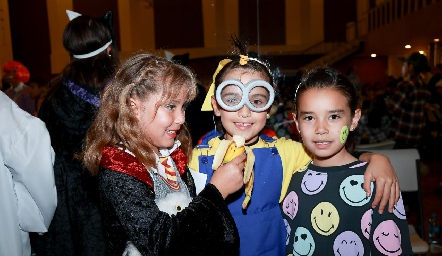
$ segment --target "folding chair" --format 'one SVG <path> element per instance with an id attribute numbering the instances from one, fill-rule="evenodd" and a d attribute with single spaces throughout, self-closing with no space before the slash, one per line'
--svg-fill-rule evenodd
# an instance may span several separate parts
<path id="1" fill-rule="evenodd" d="M 412 248 L 414 254 L 424 254 L 428 251 L 429 247 L 426 241 L 423 240 L 424 236 L 423 221 L 423 209 L 421 189 L 420 178 L 420 157 L 417 149 L 396 149 L 394 150 L 372 150 L 370 152 L 382 154 L 388 157 L 398 176 L 402 195 L 405 203 L 404 194 L 412 195 L 418 200 L 409 200 L 413 202 L 417 202 L 417 225 L 416 229 L 413 225 L 409 224 L 410 237 Z"/>

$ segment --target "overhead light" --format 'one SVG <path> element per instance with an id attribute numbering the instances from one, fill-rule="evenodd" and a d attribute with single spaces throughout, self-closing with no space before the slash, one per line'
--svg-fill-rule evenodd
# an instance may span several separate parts
<path id="1" fill-rule="evenodd" d="M 372 52 L 371 57 L 373 57 L 373 58 L 377 56 L 374 52 L 373 54 Z"/>
<path id="2" fill-rule="evenodd" d="M 424 54 L 424 51 L 419 51 L 420 54 Z"/>
<path id="3" fill-rule="evenodd" d="M 405 49 L 406 47 L 407 49 L 411 48 L 411 45 L 405 45 Z"/>
<path id="4" fill-rule="evenodd" d="M 434 42 L 439 42 L 439 39 L 434 39 Z"/>

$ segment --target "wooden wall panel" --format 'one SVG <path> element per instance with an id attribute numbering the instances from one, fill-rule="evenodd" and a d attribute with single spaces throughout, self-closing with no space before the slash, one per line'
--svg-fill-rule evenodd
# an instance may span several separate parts
<path id="1" fill-rule="evenodd" d="M 8 1 L 10 17 L 11 37 L 14 60 L 21 61 L 29 70 L 32 76 L 37 74 L 39 75 L 50 76 L 50 49 L 49 30 L 46 5 L 46 0 L 35 0 L 31 1 L 25 0 L 10 0 Z"/>
<path id="2" fill-rule="evenodd" d="M 77 12 L 81 14 L 89 15 L 94 17 L 98 17 L 104 14 L 108 11 L 112 11 L 113 15 L 113 25 L 116 42 L 117 47 L 119 47 L 120 37 L 120 31 L 118 17 L 118 0 L 73 0 L 73 11 Z"/>
<path id="3" fill-rule="evenodd" d="M 155 22 L 155 43 L 157 49 L 172 48 L 187 48 L 204 47 L 204 37 L 201 0 L 188 0 L 184 1 L 180 0 L 169 0 L 165 1 L 155 1 L 154 4 L 155 14 L 154 18 Z"/>
<path id="4" fill-rule="evenodd" d="M 324 42 L 346 42 L 346 24 L 349 22 L 353 22 L 357 20 L 357 8 L 356 1 L 342 0 L 324 0 Z"/>
<path id="5" fill-rule="evenodd" d="M 240 0 L 239 5 L 240 38 L 247 41 L 251 44 L 255 45 L 258 44 L 258 35 L 257 12 L 257 3 L 259 3 L 259 41 L 260 45 L 286 45 L 285 28 L 285 0 Z"/>

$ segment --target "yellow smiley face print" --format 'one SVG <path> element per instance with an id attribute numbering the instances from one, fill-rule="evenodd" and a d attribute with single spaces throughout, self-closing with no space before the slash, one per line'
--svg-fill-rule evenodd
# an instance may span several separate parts
<path id="1" fill-rule="evenodd" d="M 336 230 L 338 226 L 340 221 L 339 214 L 336 208 L 331 203 L 327 202 L 321 202 L 313 209 L 311 215 L 311 219 L 312 227 L 320 234 L 326 236 L 330 235 Z"/>

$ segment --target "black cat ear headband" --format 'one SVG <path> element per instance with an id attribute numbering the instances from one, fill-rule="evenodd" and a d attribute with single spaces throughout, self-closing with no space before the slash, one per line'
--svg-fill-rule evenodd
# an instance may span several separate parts
<path id="1" fill-rule="evenodd" d="M 107 26 L 111 33 L 111 40 L 104 45 L 98 49 L 89 53 L 85 54 L 75 55 L 72 56 L 78 59 L 84 59 L 89 58 L 95 56 L 103 51 L 107 49 L 107 47 L 113 43 L 114 47 L 116 47 L 114 36 L 113 25 L 113 15 L 111 11 L 108 11 L 103 15 L 98 18 L 100 20 Z M 70 21 L 82 15 L 78 13 L 68 10 L 66 10 L 66 12 Z"/>

